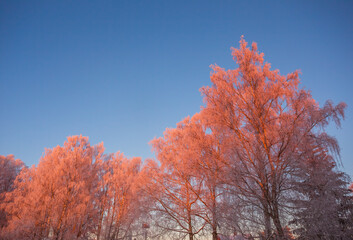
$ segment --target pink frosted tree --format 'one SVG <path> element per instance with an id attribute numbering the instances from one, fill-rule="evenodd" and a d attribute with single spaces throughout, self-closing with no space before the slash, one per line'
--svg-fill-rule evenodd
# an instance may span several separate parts
<path id="1" fill-rule="evenodd" d="M 104 149 L 102 144 L 94 146 L 90 145 L 87 137 L 78 136 L 68 137 L 63 147 L 59 146 L 46 150 L 37 167 L 33 166 L 29 169 L 24 169 L 17 178 L 15 182 L 15 190 L 6 196 L 7 203 L 6 210 L 11 217 L 7 228 L 5 229 L 8 235 L 16 239 L 41 239 L 45 238 L 58 239 L 78 239 L 87 238 L 94 226 L 96 213 L 93 204 L 93 195 L 97 182 L 97 169 L 95 163 L 96 160 L 101 158 Z"/>
<path id="2" fill-rule="evenodd" d="M 4 202 L 5 198 L 5 194 L 12 191 L 14 187 L 14 182 L 17 176 L 20 172 L 25 166 L 23 162 L 19 159 L 15 159 L 13 155 L 4 156 L 0 155 L 0 229 L 6 226 L 7 224 L 6 212 L 4 210 L 5 204 Z"/>
<path id="3" fill-rule="evenodd" d="M 103 163 L 105 169 L 102 175 L 98 190 L 103 191 L 98 203 L 99 207 L 99 219 L 97 231 L 97 239 L 118 239 L 125 238 L 130 235 L 133 229 L 133 225 L 137 222 L 140 217 L 143 210 L 142 208 L 144 204 L 142 203 L 144 199 L 141 188 L 141 185 L 144 181 L 141 172 L 141 158 L 126 158 L 122 153 L 118 152 L 109 158 Z"/>
<path id="4" fill-rule="evenodd" d="M 167 129 L 164 133 L 164 137 L 152 140 L 151 143 L 153 149 L 156 153 L 160 166 L 156 163 L 151 161 L 147 167 L 148 167 L 153 180 L 151 186 L 147 186 L 150 195 L 156 204 L 154 209 L 162 221 L 158 221 L 160 227 L 166 230 L 181 234 L 180 238 L 187 236 L 191 240 L 193 240 L 198 233 L 204 229 L 206 223 L 203 218 L 203 211 L 200 199 L 203 189 L 204 180 L 196 174 L 195 162 L 198 152 L 193 150 L 197 143 L 197 139 L 192 139 L 187 136 L 187 131 L 189 131 L 189 118 L 178 124 L 176 129 Z"/>
<path id="5" fill-rule="evenodd" d="M 201 89 L 206 105 L 201 112 L 203 118 L 207 118 L 210 126 L 216 126 L 229 136 L 228 140 L 233 147 L 228 156 L 231 160 L 229 166 L 233 173 L 233 179 L 232 184 L 239 190 L 239 194 L 259 207 L 263 213 L 264 223 L 267 236 L 271 235 L 271 219 L 280 238 L 284 237 L 283 223 L 281 221 L 281 210 L 284 206 L 283 202 L 286 192 L 290 191 L 290 176 L 300 160 L 303 143 L 310 139 L 315 139 L 330 150 L 337 151 L 337 144 L 335 140 L 326 134 L 324 129 L 332 119 L 339 125 L 341 119 L 344 115 L 345 103 L 340 103 L 335 107 L 331 102 L 327 102 L 322 109 L 312 97 L 309 91 L 299 88 L 299 79 L 298 70 L 283 77 L 278 70 L 270 70 L 270 64 L 264 62 L 264 54 L 258 52 L 256 42 L 249 48 L 242 37 L 239 49 L 232 49 L 232 55 L 238 65 L 237 69 L 227 71 L 218 66 L 212 66 L 213 70 L 211 76 L 212 86 Z"/>

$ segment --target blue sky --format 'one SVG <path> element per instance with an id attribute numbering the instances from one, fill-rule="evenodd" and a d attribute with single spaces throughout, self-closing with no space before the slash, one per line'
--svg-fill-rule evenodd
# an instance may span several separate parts
<path id="1" fill-rule="evenodd" d="M 265 52 L 265 60 L 272 63 L 272 69 L 280 69 L 281 73 L 286 74 L 297 69 L 301 70 L 302 86 L 311 90 L 314 98 L 322 104 L 329 98 L 336 103 L 343 101 L 349 104 L 341 131 L 331 126 L 328 131 L 339 140 L 342 151 L 343 170 L 353 175 L 353 125 L 352 96 L 353 84 L 353 27 L 353 2 L 349 1 L 0 1 L 0 155 L 14 154 L 28 165 L 37 164 L 45 148 L 50 148 L 63 144 L 67 136 L 81 134 L 90 138 L 91 145 L 104 141 L 107 154 L 120 150 L 129 156 L 154 157 L 148 144 L 154 137 L 161 136 L 166 127 L 173 127 L 186 116 L 198 112 L 203 101 L 198 88 L 209 84 L 210 65 L 215 63 L 226 68 L 236 68 L 230 53 L 230 47 L 237 47 L 241 34 L 248 42 L 257 41 L 260 51 Z"/>

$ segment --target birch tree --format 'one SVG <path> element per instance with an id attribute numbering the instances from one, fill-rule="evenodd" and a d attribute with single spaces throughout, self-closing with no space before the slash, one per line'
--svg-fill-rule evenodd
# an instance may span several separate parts
<path id="1" fill-rule="evenodd" d="M 233 170 L 233 184 L 238 188 L 240 193 L 245 198 L 259 207 L 263 213 L 267 237 L 271 234 L 271 219 L 280 238 L 284 238 L 283 224 L 281 220 L 281 210 L 285 193 L 290 190 L 289 181 L 293 165 L 300 160 L 301 144 L 305 138 L 315 138 L 327 143 L 327 147 L 334 147 L 335 141 L 324 132 L 325 128 L 332 119 L 339 125 L 341 119 L 344 115 L 345 104 L 341 103 L 335 106 L 331 102 L 327 102 L 322 108 L 311 96 L 310 91 L 299 88 L 299 72 L 296 71 L 285 76 L 280 75 L 279 70 L 270 70 L 271 65 L 264 62 L 264 54 L 258 52 L 256 42 L 249 48 L 242 37 L 239 49 L 232 49 L 233 58 L 238 65 L 237 69 L 227 71 L 216 65 L 212 66 L 213 71 L 211 75 L 212 86 L 201 89 L 206 105 L 200 114 L 209 119 L 210 125 L 218 126 L 232 135 L 229 139 L 233 146 L 230 156 L 233 160 L 230 166 Z"/>
<path id="2" fill-rule="evenodd" d="M 171 231 L 180 233 L 183 237 L 188 236 L 189 240 L 193 240 L 195 236 L 205 227 L 205 223 L 201 216 L 200 200 L 203 184 L 203 179 L 198 178 L 194 171 L 194 152 L 186 150 L 192 148 L 189 142 L 184 137 L 184 133 L 185 121 L 178 124 L 177 129 L 167 129 L 164 133 L 164 138 L 154 139 L 151 143 L 154 150 L 157 154 L 157 158 L 161 165 L 151 162 L 149 167 L 153 180 L 153 184 L 147 189 L 152 195 L 156 204 L 155 211 L 160 214 L 161 219 L 166 221 L 160 221 L 160 227 Z"/>
<path id="3" fill-rule="evenodd" d="M 13 191 L 14 186 L 14 182 L 17 176 L 20 172 L 25 166 L 23 162 L 19 159 L 15 159 L 13 155 L 4 156 L 0 155 L 0 229 L 1 229 L 7 225 L 7 218 L 5 210 L 4 211 L 5 205 L 5 194 L 9 192 Z"/>
<path id="4" fill-rule="evenodd" d="M 84 239 L 88 237 L 94 226 L 96 213 L 93 204 L 93 193 L 96 186 L 97 174 L 97 170 L 95 166 L 95 161 L 101 157 L 104 150 L 102 144 L 95 146 L 90 145 L 87 137 L 78 136 L 68 137 L 63 147 L 59 146 L 52 149 L 46 149 L 45 154 L 41 159 L 37 167 L 33 166 L 29 169 L 24 169 L 16 179 L 15 184 L 15 190 L 7 195 L 8 203 L 5 210 L 11 215 L 9 225 L 6 230 L 12 238 L 19 239 L 41 239 L 45 238 L 56 239 Z"/>
<path id="5" fill-rule="evenodd" d="M 97 237 L 99 239 L 103 239 L 112 240 L 125 238 L 129 235 L 132 229 L 132 225 L 138 220 L 142 212 L 143 201 L 144 199 L 141 189 L 142 179 L 140 174 L 141 170 L 141 158 L 134 158 L 130 159 L 125 157 L 122 153 L 118 152 L 110 157 L 105 163 L 106 170 L 101 180 L 102 182 L 99 189 L 103 190 L 103 196 L 98 203 L 101 207 L 99 221 Z"/>
<path id="6" fill-rule="evenodd" d="M 299 174 L 299 179 L 295 182 L 296 190 L 298 194 L 293 202 L 296 209 L 292 223 L 295 225 L 295 232 L 299 237 L 299 239 L 351 239 L 353 236 L 353 199 L 351 193 L 348 188 L 349 179 L 347 175 L 335 169 L 336 164 L 328 153 L 317 146 L 311 146 L 310 154 L 307 154 L 307 159 L 304 163 Z"/>

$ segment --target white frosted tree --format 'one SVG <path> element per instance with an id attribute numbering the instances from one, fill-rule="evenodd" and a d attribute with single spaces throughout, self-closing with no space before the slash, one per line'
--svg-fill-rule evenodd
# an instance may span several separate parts
<path id="1" fill-rule="evenodd" d="M 292 223 L 295 227 L 294 232 L 298 235 L 300 239 L 353 239 L 353 199 L 348 188 L 349 178 L 347 175 L 335 169 L 335 163 L 332 158 L 328 153 L 317 147 L 312 147 L 307 159 L 303 164 L 297 180 L 295 184 L 297 193 L 296 198 L 293 202 L 296 209 Z"/>

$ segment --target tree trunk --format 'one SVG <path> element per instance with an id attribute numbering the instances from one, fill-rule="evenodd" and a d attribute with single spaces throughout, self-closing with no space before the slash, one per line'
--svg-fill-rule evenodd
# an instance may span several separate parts
<path id="1" fill-rule="evenodd" d="M 194 234 L 191 232 L 189 232 L 189 240 L 193 240 L 193 238 Z"/>
<path id="2" fill-rule="evenodd" d="M 268 207 L 266 206 L 264 206 L 263 214 L 264 214 L 265 231 L 265 239 L 269 239 L 271 235 L 271 218 L 269 213 L 268 212 Z"/>
<path id="3" fill-rule="evenodd" d="M 113 202 L 113 207 L 112 212 L 111 219 L 108 232 L 108 238 L 106 239 L 111 239 L 111 234 L 112 228 L 114 221 L 115 213 L 116 205 L 116 201 Z"/>
<path id="4" fill-rule="evenodd" d="M 193 232 L 192 226 L 191 215 L 189 208 L 188 211 L 188 225 L 189 229 L 188 230 L 189 240 L 193 240 L 194 233 Z"/>
<path id="5" fill-rule="evenodd" d="M 105 206 L 106 200 L 105 201 L 106 197 L 107 194 L 105 192 L 104 197 L 103 203 L 100 210 L 100 214 L 98 222 L 97 240 L 100 240 L 101 231 L 102 229 L 103 219 Z"/>
<path id="6" fill-rule="evenodd" d="M 284 232 L 280 222 L 279 215 L 278 207 L 276 204 L 274 207 L 274 212 L 272 218 L 278 234 L 279 239 L 284 239 Z"/>
<path id="7" fill-rule="evenodd" d="M 212 237 L 213 240 L 217 240 L 218 234 L 217 235 L 217 230 L 213 230 Z"/>
<path id="8" fill-rule="evenodd" d="M 188 230 L 189 240 L 193 240 L 194 233 L 193 232 L 192 224 L 191 209 L 190 199 L 188 186 L 186 187 L 187 195 L 187 214 L 188 226 Z"/>
<path id="9" fill-rule="evenodd" d="M 217 240 L 218 236 L 217 229 L 218 221 L 216 201 L 216 188 L 217 187 L 213 186 L 211 191 L 212 197 L 212 238 L 213 240 Z"/>

